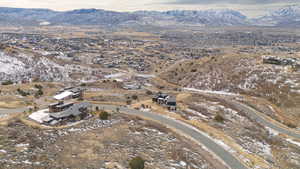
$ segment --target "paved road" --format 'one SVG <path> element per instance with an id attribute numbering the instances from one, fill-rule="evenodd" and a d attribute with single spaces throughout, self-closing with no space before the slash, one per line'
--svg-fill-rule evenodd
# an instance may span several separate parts
<path id="1" fill-rule="evenodd" d="M 0 117 L 5 116 L 16 113 L 20 113 L 26 111 L 30 110 L 28 109 L 30 108 L 18 108 L 14 109 L 0 109 Z"/>
<path id="2" fill-rule="evenodd" d="M 148 119 L 153 120 L 172 128 L 194 139 L 207 148 L 225 162 L 230 168 L 235 169 L 249 169 L 245 166 L 230 153 L 227 151 L 221 146 L 216 143 L 210 138 L 204 135 L 200 132 L 193 128 L 188 126 L 187 124 L 183 124 L 183 123 L 164 116 L 148 112 L 145 112 L 127 108 L 128 107 L 122 107 L 111 105 L 95 105 L 93 106 L 97 106 L 101 109 L 108 110 L 114 110 L 112 111 L 119 109 L 119 111 L 127 114 L 132 115 L 143 117 Z M 16 109 L 0 109 L 0 114 L 7 114 L 24 112 L 25 111 L 29 109 L 27 108 L 20 108 Z"/>
<path id="3" fill-rule="evenodd" d="M 175 129 L 180 132 L 192 138 L 197 141 L 201 144 L 203 145 L 212 152 L 225 162 L 230 168 L 235 169 L 248 169 L 245 165 L 233 156 L 230 152 L 226 151 L 223 147 L 218 144 L 212 139 L 198 131 L 197 129 L 193 128 L 188 125 L 170 118 L 161 115 L 148 112 L 139 111 L 139 110 L 130 109 L 126 107 L 122 107 L 111 105 L 95 105 L 93 106 L 97 106 L 101 109 L 110 110 L 115 110 L 119 109 L 119 111 L 127 114 L 132 115 L 143 117 L 147 119 L 153 120 L 158 122 L 171 128 Z M 21 108 L 17 109 L 0 109 L 0 115 L 1 113 L 5 114 L 18 113 L 28 110 L 28 108 Z"/>
<path id="4" fill-rule="evenodd" d="M 232 100 L 228 102 L 230 102 L 236 106 L 237 108 L 241 110 L 247 114 L 249 118 L 256 121 L 260 124 L 264 126 L 268 127 L 280 133 L 285 134 L 287 135 L 295 138 L 300 139 L 300 134 L 287 129 L 273 123 L 267 120 L 263 117 L 261 116 L 259 112 L 251 107 L 237 101 Z"/>
<path id="5" fill-rule="evenodd" d="M 226 93 L 224 94 L 220 94 L 217 92 L 210 92 L 193 89 L 195 90 L 190 90 L 190 92 L 194 92 L 202 94 L 211 94 L 224 100 L 228 103 L 235 107 L 240 111 L 241 111 L 245 112 L 248 117 L 262 125 L 266 127 L 268 127 L 280 133 L 288 135 L 288 136 L 300 139 L 300 134 L 298 133 L 280 126 L 281 125 L 274 124 L 273 122 L 269 121 L 260 115 L 260 113 L 256 110 L 249 106 L 239 102 L 232 99 L 227 99 L 226 97 Z M 232 97 L 232 94 L 231 95 Z"/>
<path id="6" fill-rule="evenodd" d="M 187 124 L 183 124 L 183 123 L 164 116 L 148 112 L 144 112 L 132 109 L 130 109 L 126 107 L 121 107 L 120 106 L 119 111 L 127 114 L 132 115 L 138 116 L 153 120 L 165 125 L 168 127 L 175 129 L 180 132 L 194 139 L 207 148 L 225 162 L 230 168 L 235 169 L 247 169 L 247 167 L 245 166 L 238 160 L 229 152 L 225 150 L 225 149 L 210 138 L 204 135 L 200 132 L 193 128 L 188 126 Z M 115 110 L 119 107 L 117 106 L 103 105 L 94 105 L 97 106 L 101 109 L 108 110 Z"/>

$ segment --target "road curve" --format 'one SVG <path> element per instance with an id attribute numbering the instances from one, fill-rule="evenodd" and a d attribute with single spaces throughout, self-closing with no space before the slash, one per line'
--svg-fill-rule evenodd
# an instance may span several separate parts
<path id="1" fill-rule="evenodd" d="M 213 140 L 200 132 L 196 129 L 188 125 L 170 118 L 160 115 L 148 112 L 145 112 L 120 106 L 110 105 L 105 105 L 95 104 L 92 106 L 96 106 L 101 109 L 114 111 L 118 109 L 121 112 L 127 114 L 146 118 L 151 120 L 156 121 L 166 126 L 174 129 L 192 138 L 202 145 L 203 145 L 212 152 L 216 155 L 232 169 L 248 169 L 245 165 L 233 156 L 230 152 L 226 151 L 223 147 L 219 145 Z M 25 111 L 29 108 L 21 108 L 17 109 L 0 109 L 0 113 L 10 114 L 11 113 L 20 113 Z"/>
<path id="2" fill-rule="evenodd" d="M 201 133 L 201 132 L 197 131 L 197 129 L 190 127 L 187 125 L 167 117 L 149 112 L 145 112 L 137 110 L 126 108 L 128 107 L 121 107 L 110 105 L 94 105 L 97 106 L 101 109 L 108 110 L 115 110 L 119 109 L 120 112 L 131 115 L 143 117 L 147 119 L 153 120 L 158 122 L 171 128 L 176 129 L 176 131 L 179 131 L 192 138 L 202 145 L 203 145 L 225 162 L 230 168 L 235 169 L 248 169 L 245 165 L 233 156 L 230 152 L 226 151 L 223 147 L 216 143 L 215 142 L 215 141 Z"/>
<path id="3" fill-rule="evenodd" d="M 17 108 L 15 109 L 0 109 L 0 117 L 4 115 L 4 116 L 16 113 L 21 113 L 25 111 L 28 111 L 30 109 L 28 108 Z"/>
<path id="4" fill-rule="evenodd" d="M 290 130 L 273 123 L 270 121 L 261 116 L 259 112 L 253 108 L 249 106 L 239 102 L 232 99 L 226 99 L 226 95 L 234 96 L 236 94 L 229 93 L 210 91 L 203 91 L 195 89 L 189 89 L 185 88 L 182 90 L 189 91 L 194 93 L 205 94 L 211 94 L 215 96 L 215 97 L 219 97 L 225 101 L 225 102 L 230 104 L 236 108 L 240 111 L 242 111 L 251 119 L 266 127 L 270 128 L 280 133 L 285 134 L 291 137 L 293 137 L 297 139 L 300 139 L 300 134 L 296 132 L 294 132 Z"/>
<path id="5" fill-rule="evenodd" d="M 254 120 L 260 124 L 264 126 L 272 129 L 280 133 L 285 134 L 291 137 L 293 137 L 297 139 L 300 139 L 300 134 L 292 131 L 288 129 L 282 127 L 278 125 L 274 124 L 271 122 L 267 120 L 259 114 L 259 112 L 253 108 L 237 101 L 232 100 L 228 102 L 230 102 L 235 105 L 238 109 L 242 110 L 243 112 L 247 114 L 247 116 L 253 120 Z"/>

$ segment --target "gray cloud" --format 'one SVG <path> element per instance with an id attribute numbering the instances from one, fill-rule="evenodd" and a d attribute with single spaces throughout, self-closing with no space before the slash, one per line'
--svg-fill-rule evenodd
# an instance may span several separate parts
<path id="1" fill-rule="evenodd" d="M 195 4 L 203 5 L 208 4 L 231 4 L 248 5 L 265 4 L 286 3 L 284 4 L 293 3 L 299 3 L 299 0 L 174 0 L 170 2 L 167 3 L 172 4 L 186 4 L 188 5 Z"/>

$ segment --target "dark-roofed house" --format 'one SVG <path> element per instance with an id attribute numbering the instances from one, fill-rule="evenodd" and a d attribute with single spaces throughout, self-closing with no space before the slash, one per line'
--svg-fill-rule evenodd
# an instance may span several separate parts
<path id="1" fill-rule="evenodd" d="M 166 104 L 169 110 L 176 111 L 176 105 L 177 107 L 176 101 L 176 97 L 172 96 L 169 96 L 167 99 Z"/>
<path id="2" fill-rule="evenodd" d="M 155 95 L 152 99 L 153 102 L 156 102 L 160 104 L 165 104 L 166 102 L 166 98 L 169 96 L 167 94 L 159 93 Z"/>
<path id="3" fill-rule="evenodd" d="M 166 102 L 167 105 L 176 106 L 176 98 L 173 96 L 169 96 L 167 99 L 167 104 Z"/>
<path id="4" fill-rule="evenodd" d="M 162 105 L 165 105 L 169 110 L 176 111 L 176 105 L 177 107 L 176 101 L 176 97 L 172 96 L 170 96 L 167 94 L 159 93 L 155 95 L 152 99 L 152 101 Z"/>

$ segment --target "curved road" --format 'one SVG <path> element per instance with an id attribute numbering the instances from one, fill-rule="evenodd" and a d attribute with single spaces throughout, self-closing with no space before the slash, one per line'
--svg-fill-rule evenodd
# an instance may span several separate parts
<path id="1" fill-rule="evenodd" d="M 30 110 L 28 109 L 30 108 L 18 108 L 14 109 L 0 109 L 0 117 L 5 116 L 16 113 L 20 113 L 26 111 Z"/>
<path id="2" fill-rule="evenodd" d="M 232 169 L 248 169 L 243 163 L 233 156 L 230 152 L 226 151 L 223 147 L 218 144 L 212 139 L 207 136 L 196 129 L 188 125 L 170 118 L 160 115 L 148 112 L 145 112 L 125 107 L 112 105 L 107 105 L 95 104 L 92 106 L 97 106 L 101 109 L 114 111 L 118 109 L 120 112 L 131 115 L 137 116 L 155 121 L 166 126 L 174 129 L 193 139 L 202 145 L 203 145 L 209 150 L 219 157 L 226 165 Z M 26 108 L 21 108 L 19 109 L 0 109 L 0 113 L 8 114 L 11 113 L 19 113 L 24 111 L 28 109 Z"/>
<path id="3" fill-rule="evenodd" d="M 213 140 L 200 132 L 196 129 L 193 128 L 188 125 L 183 123 L 164 116 L 148 112 L 145 112 L 127 108 L 128 107 L 123 107 L 108 105 L 94 105 L 97 106 L 101 109 L 110 110 L 114 110 L 112 111 L 119 109 L 120 112 L 131 115 L 143 117 L 147 119 L 150 119 L 158 122 L 171 128 L 176 129 L 176 131 L 179 131 L 192 138 L 202 145 L 203 145 L 225 162 L 230 168 L 235 169 L 248 169 L 244 164 L 234 157 L 231 153 L 227 151 Z"/>
<path id="4" fill-rule="evenodd" d="M 207 91 L 203 91 L 195 89 L 183 89 L 183 90 L 192 92 L 196 93 L 205 94 L 211 94 L 217 97 L 223 98 L 223 99 L 225 102 L 230 104 L 236 108 L 240 111 L 243 111 L 250 119 L 254 120 L 260 124 L 264 126 L 272 129 L 280 133 L 285 134 L 291 137 L 293 137 L 297 139 L 300 139 L 300 133 L 294 132 L 293 131 L 280 126 L 269 121 L 263 117 L 262 117 L 258 111 L 253 108 L 249 106 L 239 102 L 232 99 L 228 99 L 225 97 L 224 96 L 228 95 L 232 96 L 235 94 L 230 93 L 226 93 L 222 94 L 221 92 Z"/>
<path id="5" fill-rule="evenodd" d="M 240 110 L 241 110 L 247 114 L 249 118 L 256 121 L 262 125 L 272 129 L 280 133 L 285 134 L 291 137 L 293 137 L 297 139 L 300 139 L 300 134 L 292 131 L 288 129 L 281 127 L 278 125 L 274 124 L 266 119 L 260 115 L 259 116 L 259 112 L 253 108 L 237 101 L 231 100 L 230 99 L 231 104 L 233 104 Z"/>

